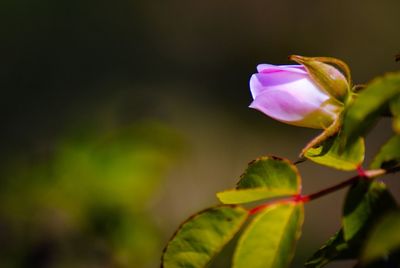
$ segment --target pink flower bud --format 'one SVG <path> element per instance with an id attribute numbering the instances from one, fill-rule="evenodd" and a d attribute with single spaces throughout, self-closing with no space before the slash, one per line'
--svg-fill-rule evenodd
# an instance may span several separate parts
<path id="1" fill-rule="evenodd" d="M 258 110 L 278 121 L 293 125 L 312 128 L 327 128 L 337 118 L 343 107 L 340 103 L 328 95 L 326 91 L 318 87 L 302 65 L 285 65 L 277 66 L 266 64 L 261 64 L 257 66 L 258 73 L 252 75 L 250 81 L 250 87 L 253 100 L 250 107 Z"/>

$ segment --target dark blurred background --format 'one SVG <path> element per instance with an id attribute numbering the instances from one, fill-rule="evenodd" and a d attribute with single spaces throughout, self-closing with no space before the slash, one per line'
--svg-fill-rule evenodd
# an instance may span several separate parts
<path id="1" fill-rule="evenodd" d="M 396 0 L 333 1 L 186 1 L 180 0 L 158 1 L 133 0 L 129 1 L 2 0 L 0 4 L 1 53 L 0 144 L 0 267 L 158 267 L 162 249 L 180 222 L 198 210 L 217 203 L 214 192 L 233 187 L 249 161 L 261 155 L 274 154 L 294 160 L 302 147 L 317 131 L 284 125 L 248 108 L 251 99 L 248 87 L 249 78 L 258 63 L 287 64 L 287 56 L 293 54 L 337 57 L 349 63 L 355 83 L 365 83 L 374 76 L 400 68 L 393 58 L 400 50 L 400 2 Z M 341 207 L 344 191 L 307 205 L 305 226 L 293 267 L 299 267 L 340 225 Z M 299 167 L 303 175 L 305 192 L 311 192 L 352 175 L 305 163 Z M 368 138 L 368 160 L 390 134 L 390 122 L 383 120 Z M 213 262 L 212 267 L 229 267 L 229 247 Z M 400 185 L 388 180 L 394 195 L 399 193 Z M 350 267 L 351 262 L 343 262 L 329 267 Z"/>

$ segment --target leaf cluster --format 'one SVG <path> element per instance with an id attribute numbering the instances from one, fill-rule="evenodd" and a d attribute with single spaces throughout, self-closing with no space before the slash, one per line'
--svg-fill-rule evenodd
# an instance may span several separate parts
<path id="1" fill-rule="evenodd" d="M 164 250 L 161 267 L 206 267 L 228 242 L 240 233 L 233 257 L 232 266 L 236 268 L 253 267 L 271 267 L 275 268 L 288 267 L 295 252 L 296 242 L 300 237 L 304 214 L 304 204 L 343 187 L 350 186 L 344 202 L 342 218 L 342 227 L 318 250 L 309 259 L 304 265 L 309 268 L 321 267 L 335 260 L 357 259 L 357 267 L 400 267 L 400 233 L 398 229 L 400 222 L 400 210 L 384 182 L 375 180 L 375 177 L 400 170 L 400 72 L 385 75 L 372 80 L 362 91 L 352 92 L 339 119 L 330 127 L 305 147 L 301 156 L 317 164 L 344 171 L 358 170 L 359 175 L 341 184 L 310 195 L 302 195 L 302 180 L 296 165 L 288 160 L 273 156 L 261 157 L 251 162 L 234 188 L 217 193 L 217 197 L 222 204 L 207 209 L 192 216 L 179 227 Z M 369 166 L 370 170 L 365 171 L 360 167 L 364 164 L 365 146 L 364 139 L 367 133 L 383 115 L 393 117 L 393 135 L 381 148 Z"/>

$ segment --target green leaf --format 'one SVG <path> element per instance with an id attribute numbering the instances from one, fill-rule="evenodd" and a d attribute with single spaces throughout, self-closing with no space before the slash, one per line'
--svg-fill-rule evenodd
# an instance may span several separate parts
<path id="1" fill-rule="evenodd" d="M 305 267 L 310 268 L 319 268 L 324 266 L 330 262 L 334 260 L 352 259 L 357 257 L 357 252 L 354 248 L 349 246 L 349 244 L 344 240 L 343 233 L 342 229 L 334 235 L 316 252 L 314 254 L 305 264 Z"/>
<path id="2" fill-rule="evenodd" d="M 398 134 L 400 134 L 400 117 L 394 117 L 393 120 L 392 127 L 393 125 L 393 130 Z"/>
<path id="3" fill-rule="evenodd" d="M 385 215 L 373 229 L 370 234 L 368 239 L 366 242 L 364 250 L 361 256 L 362 262 L 366 263 L 377 259 L 381 257 L 386 257 L 390 253 L 394 252 L 400 248 L 400 234 L 399 230 L 400 222 L 400 211 L 396 211 Z"/>
<path id="4" fill-rule="evenodd" d="M 320 145 L 314 148 L 307 150 L 304 156 L 314 162 L 330 167 L 341 170 L 355 170 L 360 165 L 361 165 L 364 159 L 365 150 L 364 139 L 360 137 L 356 142 L 346 147 L 342 152 L 340 149 L 340 140 L 341 136 L 335 136 L 330 138 L 325 141 Z"/>
<path id="5" fill-rule="evenodd" d="M 375 157 L 371 164 L 371 168 L 373 169 L 394 167 L 400 163 L 400 135 L 396 135 L 391 138 L 381 147 L 379 152 L 378 153 Z"/>
<path id="6" fill-rule="evenodd" d="M 292 195 L 293 191 L 290 189 L 280 189 L 258 188 L 253 189 L 241 189 L 235 190 L 237 189 L 228 190 L 217 193 L 217 197 L 222 203 L 227 204 L 239 204 L 251 202 L 268 198 L 278 197 Z"/>
<path id="7" fill-rule="evenodd" d="M 393 99 L 390 103 L 390 109 L 393 116 L 393 127 L 394 131 L 398 134 L 400 134 L 400 96 L 396 97 L 398 98 Z"/>
<path id="8" fill-rule="evenodd" d="M 396 207 L 396 203 L 394 199 L 387 189 L 384 183 L 376 181 L 366 181 L 364 180 L 357 183 L 351 187 L 346 197 L 344 206 L 343 219 L 342 218 L 343 223 L 344 237 L 346 241 L 353 239 L 363 240 L 370 227 L 386 212 Z"/>
<path id="9" fill-rule="evenodd" d="M 304 216 L 303 203 L 290 203 L 288 204 L 280 204 L 271 206 L 267 208 L 254 218 L 240 238 L 236 249 L 233 261 L 233 267 L 238 268 L 277 268 L 288 267 L 293 256 L 296 243 L 300 236 Z"/>
<path id="10" fill-rule="evenodd" d="M 250 202 L 268 198 L 286 196 L 298 194 L 300 192 L 301 184 L 301 179 L 297 168 L 288 160 L 271 156 L 259 158 L 250 163 L 248 167 L 238 183 L 236 189 L 229 190 L 217 193 L 217 196 L 222 203 L 233 204 Z"/>
<path id="11" fill-rule="evenodd" d="M 358 268 L 400 268 L 400 251 L 398 250 L 396 251 L 383 256 L 382 257 L 370 262 L 366 263 L 361 262 L 357 263 L 355 267 Z"/>
<path id="12" fill-rule="evenodd" d="M 311 268 L 318 268 L 323 266 L 334 260 L 353 259 L 357 258 L 367 235 L 374 223 L 380 218 L 382 214 L 392 209 L 396 206 L 394 199 L 387 190 L 386 186 L 382 183 L 375 181 L 361 181 L 351 187 L 345 201 L 344 209 L 343 228 L 325 243 L 306 263 L 306 267 Z"/>
<path id="13" fill-rule="evenodd" d="M 354 101 L 345 111 L 343 121 L 343 127 L 341 133 L 344 137 L 342 146 L 346 144 L 350 144 L 356 141 L 358 137 L 363 136 L 366 132 L 376 121 L 383 112 L 388 109 L 389 102 L 400 94 L 400 72 L 390 73 L 381 77 L 377 78 L 367 85 L 367 87 L 360 92 Z"/>
<path id="14" fill-rule="evenodd" d="M 292 164 L 289 160 L 272 156 L 265 156 L 257 159 L 250 163 L 244 174 L 242 175 L 240 180 L 237 185 L 237 189 L 244 189 L 257 188 L 261 187 L 273 189 L 291 189 L 293 193 L 298 193 L 300 189 L 300 178 L 299 173 L 295 165 Z"/>
<path id="15" fill-rule="evenodd" d="M 183 223 L 165 248 L 162 258 L 162 267 L 166 268 L 187 267 L 205 267 L 210 261 L 223 247 L 226 243 L 230 241 L 240 228 L 247 218 L 248 212 L 243 208 L 236 206 L 228 206 L 224 205 L 208 209 L 193 216 Z"/>
<path id="16" fill-rule="evenodd" d="M 387 190 L 386 186 L 382 183 L 374 181 L 361 181 L 351 187 L 345 201 L 343 224 L 343 228 L 326 242 L 305 264 L 307 268 L 317 268 L 322 267 L 334 260 L 354 259 L 358 257 L 364 242 L 373 224 L 380 218 L 382 214 L 396 207 L 395 201 Z"/>

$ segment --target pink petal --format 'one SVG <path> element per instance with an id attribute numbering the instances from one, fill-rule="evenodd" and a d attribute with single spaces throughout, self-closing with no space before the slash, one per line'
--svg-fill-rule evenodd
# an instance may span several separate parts
<path id="1" fill-rule="evenodd" d="M 280 86 L 300 80 L 307 79 L 309 75 L 295 72 L 277 71 L 278 72 L 262 73 L 253 74 L 250 79 L 250 89 L 254 100 L 259 94 L 260 94 L 267 90 L 273 89 L 275 87 L 280 87 Z"/>
<path id="2" fill-rule="evenodd" d="M 276 66 L 278 65 L 264 64 L 260 64 L 258 65 L 257 66 L 257 71 L 261 73 L 266 73 L 280 71 L 295 72 L 305 74 L 307 73 L 303 65 L 282 65 Z"/>
<path id="3" fill-rule="evenodd" d="M 322 104 L 330 98 L 325 93 L 321 91 L 307 78 L 295 80 L 288 83 L 270 86 L 256 96 L 250 107 L 258 110 L 275 119 L 283 122 L 301 126 L 316 128 L 321 128 L 320 122 L 314 122 L 309 120 L 309 115 L 317 113 L 327 121 L 328 121 L 335 116 L 329 112 L 331 111 L 324 111 L 321 107 Z"/>
<path id="4" fill-rule="evenodd" d="M 312 105 L 305 105 L 294 96 L 287 92 L 278 90 L 270 90 L 261 94 L 253 101 L 249 107 L 256 109 L 273 118 L 280 121 L 287 122 L 301 121 L 305 116 L 313 111 L 318 108 Z"/>

